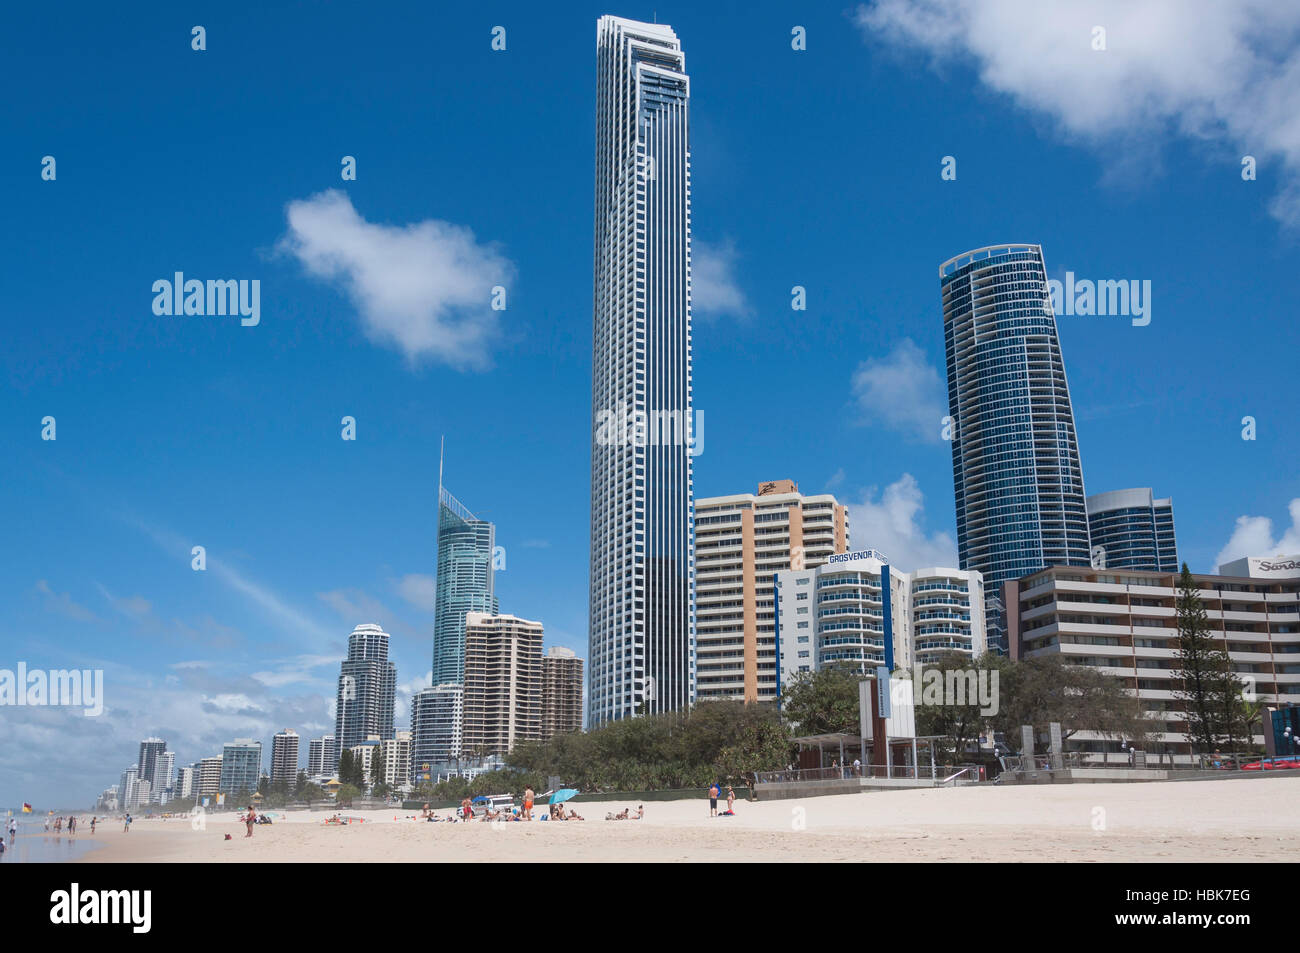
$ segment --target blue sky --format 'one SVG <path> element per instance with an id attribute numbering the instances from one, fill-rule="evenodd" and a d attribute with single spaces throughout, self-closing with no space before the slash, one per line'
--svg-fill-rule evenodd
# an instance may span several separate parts
<path id="1" fill-rule="evenodd" d="M 1144 485 L 1173 497 L 1181 557 L 1204 572 L 1222 555 L 1300 547 L 1295 386 L 1300 81 L 1300 16 L 1246 1 L 1204 7 L 1200 20 L 1153 2 L 1142 25 L 1125 4 L 1077 5 L 1067 12 L 974 2 L 955 13 L 938 0 L 889 0 L 810 12 L 782 3 L 632 6 L 499 4 L 470 12 L 408 4 L 278 4 L 241 12 L 215 5 L 13 10 L 0 53 L 4 288 L 0 594 L 7 609 L 2 668 L 104 668 L 108 711 L 98 719 L 59 709 L 0 710 L 0 803 L 85 804 L 135 759 L 138 739 L 160 733 L 188 764 L 237 736 L 332 731 L 332 686 L 348 632 L 361 621 L 385 625 L 402 686 L 419 687 L 430 668 L 438 440 L 447 437 L 446 484 L 477 514 L 496 522 L 508 565 L 497 577 L 502 610 L 544 622 L 548 641 L 586 653 L 595 19 L 605 12 L 670 22 L 681 38 L 692 83 L 693 215 L 696 246 L 695 401 L 705 420 L 696 496 L 752 491 L 760 480 L 786 478 L 853 503 L 853 542 L 912 564 L 955 559 L 951 458 L 938 432 L 946 401 L 937 266 L 948 256 L 995 242 L 1040 242 L 1050 275 L 1151 280 L 1152 322 L 1143 328 L 1115 316 L 1059 319 L 1088 492 Z M 262 319 L 154 315 L 152 283 L 179 270 L 194 279 L 259 279 Z M 489 287 L 507 287 L 506 310 L 488 310 Z M 190 570 L 192 545 L 207 548 L 208 572 Z M 807 311 L 790 310 L 792 286 L 807 288 Z M 357 441 L 340 439 L 342 416 L 357 419 Z M 342 156 L 357 158 L 357 180 L 340 179 Z M 1258 179 L 1242 180 L 1241 157 L 1257 157 Z M 941 157 L 956 157 L 957 180 L 941 180 Z M 191 50 L 193 25 L 205 26 L 207 50 Z M 44 416 L 57 419 L 57 441 L 40 439 Z M 1090 48 L 1096 24 L 1106 24 L 1107 49 Z M 806 28 L 807 50 L 791 49 L 792 27 Z M 506 27 L 506 51 L 490 49 L 495 25 Z M 1245 415 L 1257 419 L 1257 440 L 1240 438 Z M 56 179 L 41 179 L 45 155 L 56 158 Z"/>

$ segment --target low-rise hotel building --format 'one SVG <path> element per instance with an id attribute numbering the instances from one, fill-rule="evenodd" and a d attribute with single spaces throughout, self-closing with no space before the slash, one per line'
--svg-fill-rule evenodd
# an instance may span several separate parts
<path id="1" fill-rule="evenodd" d="M 1177 573 L 1051 567 L 1004 585 L 1012 656 L 1026 658 L 1048 653 L 1058 654 L 1075 664 L 1094 666 L 1119 679 L 1142 701 L 1152 723 L 1153 750 L 1189 760 L 1192 754 L 1181 704 L 1177 696 Z M 1266 705 L 1300 702 L 1300 556 L 1242 560 L 1220 567 L 1222 574 L 1193 574 L 1214 637 L 1228 654 L 1235 672 Z M 1122 761 L 1121 740 L 1079 731 L 1071 737 L 1071 748 L 1096 754 L 1098 759 Z M 1262 734 L 1251 740 L 1263 745 Z"/>

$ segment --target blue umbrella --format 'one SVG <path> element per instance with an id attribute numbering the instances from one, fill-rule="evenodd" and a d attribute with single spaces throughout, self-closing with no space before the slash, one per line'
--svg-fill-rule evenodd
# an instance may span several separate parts
<path id="1" fill-rule="evenodd" d="M 580 793 L 577 789 L 562 789 L 553 793 L 549 801 L 551 805 L 562 803 L 572 798 Z"/>

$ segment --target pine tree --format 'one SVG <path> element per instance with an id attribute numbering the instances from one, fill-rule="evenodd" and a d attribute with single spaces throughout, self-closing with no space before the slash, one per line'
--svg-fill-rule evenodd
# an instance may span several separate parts
<path id="1" fill-rule="evenodd" d="M 1225 735 L 1224 703 L 1223 699 L 1233 678 L 1227 653 L 1218 647 L 1210 633 L 1209 622 L 1188 566 L 1184 563 L 1178 585 L 1176 608 L 1178 628 L 1177 673 L 1180 684 L 1174 695 L 1183 701 L 1187 722 L 1187 734 L 1195 750 L 1205 753 L 1213 751 L 1217 739 Z"/>

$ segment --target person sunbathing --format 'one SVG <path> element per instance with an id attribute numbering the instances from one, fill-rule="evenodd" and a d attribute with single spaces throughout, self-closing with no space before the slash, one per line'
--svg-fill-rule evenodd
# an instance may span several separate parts
<path id="1" fill-rule="evenodd" d="M 584 818 L 577 814 L 576 810 L 571 808 L 566 819 L 569 820 L 584 820 Z"/>

